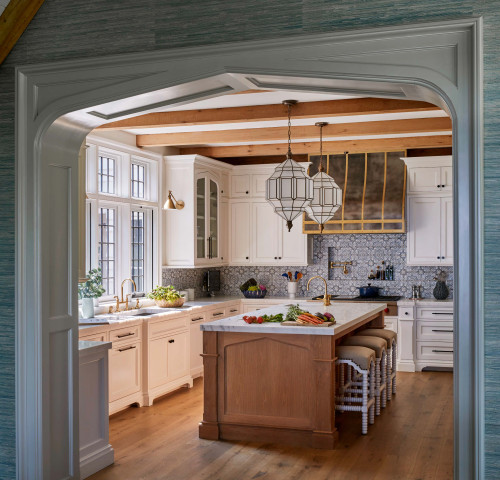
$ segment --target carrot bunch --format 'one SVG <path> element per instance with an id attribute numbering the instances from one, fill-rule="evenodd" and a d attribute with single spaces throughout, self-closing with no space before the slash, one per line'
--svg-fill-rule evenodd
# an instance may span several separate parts
<path id="1" fill-rule="evenodd" d="M 324 321 L 318 317 L 314 315 L 307 312 L 304 312 L 297 316 L 297 323 L 304 324 L 309 324 L 316 325 L 324 323 Z"/>

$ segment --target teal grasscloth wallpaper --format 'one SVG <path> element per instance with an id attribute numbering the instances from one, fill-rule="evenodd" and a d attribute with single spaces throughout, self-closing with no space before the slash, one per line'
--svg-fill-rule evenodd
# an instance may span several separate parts
<path id="1" fill-rule="evenodd" d="M 500 0 L 494 0 L 264 0 L 114 0 L 46 0 L 36 16 L 0 69 L 0 360 L 0 479 L 15 478 L 15 352 L 14 289 L 15 210 L 15 108 L 14 66 L 70 59 L 171 48 L 319 33 L 336 32 L 343 30 L 459 19 L 472 16 L 482 16 L 484 20 L 484 65 L 485 135 L 484 139 L 485 237 L 485 289 L 486 439 L 486 472 L 489 479 L 499 478 L 500 460 L 500 298 L 499 266 L 500 248 L 500 84 Z"/>

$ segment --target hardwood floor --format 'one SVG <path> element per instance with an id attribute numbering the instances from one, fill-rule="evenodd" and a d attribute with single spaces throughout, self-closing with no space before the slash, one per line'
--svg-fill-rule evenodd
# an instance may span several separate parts
<path id="1" fill-rule="evenodd" d="M 340 436 L 337 448 L 333 451 L 281 446 L 257 443 L 234 443 L 198 439 L 198 423 L 202 417 L 202 379 L 196 380 L 192 390 L 184 389 L 156 401 L 152 407 L 131 408 L 110 418 L 110 442 L 115 449 L 115 464 L 89 478 L 93 480 L 154 480 L 158 479 L 179 480 L 244 480 L 249 479 L 298 480 L 453 480 L 453 382 L 451 373 L 441 372 L 403 373 L 398 372 L 398 391 L 366 436 L 360 435 L 361 423 L 360 414 L 346 413 L 338 417 Z"/>

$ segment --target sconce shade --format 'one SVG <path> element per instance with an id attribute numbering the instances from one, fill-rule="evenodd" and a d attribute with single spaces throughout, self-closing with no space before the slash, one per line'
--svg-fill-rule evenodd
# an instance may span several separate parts
<path id="1" fill-rule="evenodd" d="M 286 160 L 276 167 L 273 173 L 266 181 L 266 200 L 273 206 L 275 213 L 287 221 L 287 225 L 289 232 L 293 225 L 292 221 L 298 216 L 305 211 L 306 206 L 310 203 L 313 198 L 313 181 L 306 173 L 303 167 L 292 159 L 288 157 Z"/>
<path id="2" fill-rule="evenodd" d="M 172 193 L 172 191 L 169 191 L 168 198 L 163 207 L 164 210 L 181 210 L 185 205 L 183 201 L 182 200 L 178 201 L 175 198 Z"/>

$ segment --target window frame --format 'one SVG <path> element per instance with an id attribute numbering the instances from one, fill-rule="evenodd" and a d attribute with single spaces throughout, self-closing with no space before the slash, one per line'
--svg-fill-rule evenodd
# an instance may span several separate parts
<path id="1" fill-rule="evenodd" d="M 138 156 L 132 147 L 113 143 L 112 147 L 87 139 L 88 148 L 87 153 L 86 184 L 87 195 L 86 208 L 86 270 L 97 267 L 99 263 L 98 249 L 99 219 L 100 208 L 112 208 L 116 209 L 115 230 L 115 293 L 106 294 L 99 298 L 100 302 L 115 302 L 114 296 L 121 296 L 121 283 L 124 279 L 132 277 L 132 211 L 143 212 L 145 217 L 144 234 L 144 292 L 148 291 L 161 281 L 161 238 L 160 234 L 161 220 L 159 213 L 161 210 L 159 202 L 161 185 L 159 181 L 161 169 L 161 156 L 153 153 L 151 158 Z M 115 159 L 115 194 L 100 192 L 98 182 L 99 156 Z M 132 164 L 144 167 L 144 198 L 132 197 Z M 131 285 L 128 281 L 124 286 L 124 295 L 132 291 Z"/>

